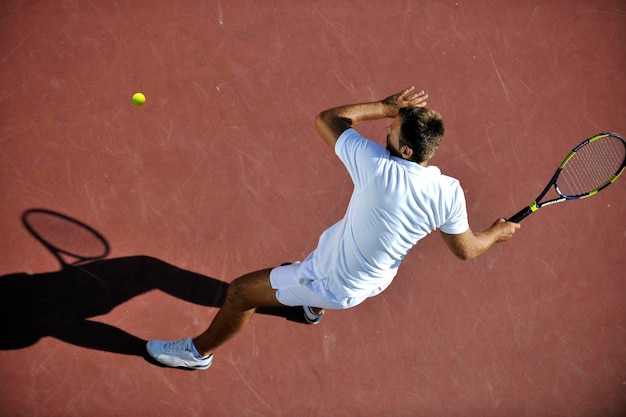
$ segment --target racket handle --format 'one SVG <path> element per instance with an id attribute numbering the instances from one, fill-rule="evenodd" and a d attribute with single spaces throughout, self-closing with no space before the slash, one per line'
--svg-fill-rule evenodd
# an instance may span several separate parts
<path id="1" fill-rule="evenodd" d="M 514 215 L 508 219 L 506 221 L 511 222 L 518 223 L 529 215 L 534 211 L 529 207 L 531 206 L 527 206 Z"/>

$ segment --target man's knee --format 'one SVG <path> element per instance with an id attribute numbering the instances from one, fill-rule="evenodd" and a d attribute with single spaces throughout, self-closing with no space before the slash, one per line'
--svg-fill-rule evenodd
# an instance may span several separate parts
<path id="1" fill-rule="evenodd" d="M 244 309 L 249 309 L 261 306 L 266 306 L 270 298 L 271 302 L 275 302 L 275 290 L 272 289 L 269 280 L 269 270 L 266 271 L 260 271 L 243 276 L 232 281 L 229 286 L 227 296 L 228 301 Z"/>
<path id="2" fill-rule="evenodd" d="M 244 277 L 240 277 L 232 281 L 229 285 L 227 293 L 227 300 L 234 303 L 241 304 L 245 304 L 246 302 L 247 288 L 248 286 Z"/>

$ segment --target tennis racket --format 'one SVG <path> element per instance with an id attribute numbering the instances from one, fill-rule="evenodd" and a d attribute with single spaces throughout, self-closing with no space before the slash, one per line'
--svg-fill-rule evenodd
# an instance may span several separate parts
<path id="1" fill-rule="evenodd" d="M 585 140 L 573 149 L 562 162 L 545 188 L 533 202 L 511 217 L 507 221 L 518 223 L 523 219 L 540 208 L 560 202 L 585 198 L 594 195 L 615 181 L 623 171 L 626 165 L 626 143 L 622 137 L 615 133 L 601 133 Z M 541 202 L 553 186 L 558 197 Z"/>
<path id="2" fill-rule="evenodd" d="M 108 255 L 110 250 L 109 245 L 105 238 L 93 228 L 71 217 L 50 210 L 40 209 L 29 209 L 22 214 L 22 223 L 31 235 L 41 243 L 60 263 L 63 268 L 74 266 L 90 261 L 103 259 Z"/>

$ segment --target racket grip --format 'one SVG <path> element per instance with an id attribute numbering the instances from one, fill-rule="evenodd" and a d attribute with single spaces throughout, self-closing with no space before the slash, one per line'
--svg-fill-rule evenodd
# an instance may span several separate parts
<path id="1" fill-rule="evenodd" d="M 506 221 L 511 222 L 518 223 L 529 215 L 534 211 L 529 207 L 531 206 L 527 206 L 514 215 L 508 219 Z"/>

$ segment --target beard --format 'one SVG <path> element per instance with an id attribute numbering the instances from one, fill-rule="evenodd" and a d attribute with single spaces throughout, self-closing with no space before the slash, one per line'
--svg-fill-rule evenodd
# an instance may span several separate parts
<path id="1" fill-rule="evenodd" d="M 386 149 L 390 154 L 392 156 L 400 158 L 403 158 L 399 150 L 394 148 L 389 142 L 389 136 L 387 136 L 386 141 Z"/>

